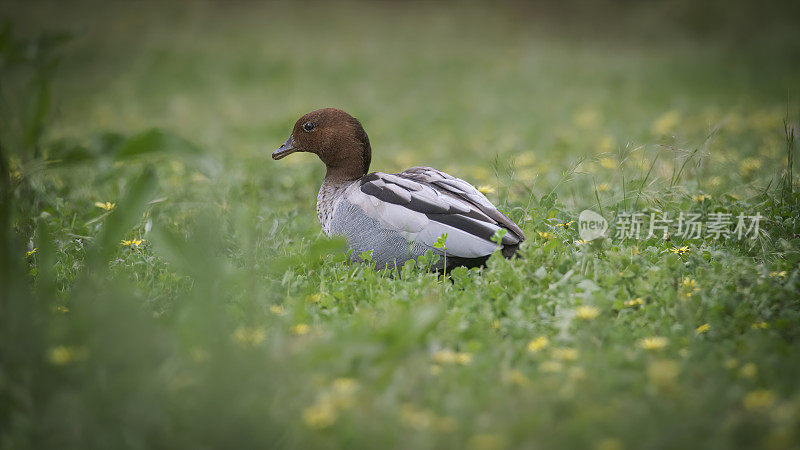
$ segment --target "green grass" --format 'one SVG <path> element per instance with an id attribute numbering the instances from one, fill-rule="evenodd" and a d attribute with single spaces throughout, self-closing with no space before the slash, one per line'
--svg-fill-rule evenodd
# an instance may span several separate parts
<path id="1" fill-rule="evenodd" d="M 765 16 L 747 5 L 672 3 L 553 6 L 429 4 L 119 4 L 84 3 L 67 8 L 60 3 L 10 4 L 1 38 L 0 375 L 0 447 L 5 448 L 267 448 L 793 448 L 800 445 L 800 232 L 795 168 L 798 54 L 792 4 Z M 313 155 L 299 154 L 277 162 L 269 158 L 302 113 L 324 106 L 339 106 L 361 119 L 373 145 L 373 170 L 391 172 L 428 164 L 483 187 L 498 206 L 523 227 L 528 239 L 514 261 L 493 255 L 485 269 L 454 270 L 447 278 L 412 266 L 392 275 L 364 265 L 346 266 L 343 242 L 323 236 L 313 208 L 324 168 Z M 619 212 L 763 214 L 759 239 L 608 239 L 590 244 L 579 243 L 577 215 L 590 207 L 614 224 Z M 62 42 L 37 37 L 62 30 L 73 34 Z"/>

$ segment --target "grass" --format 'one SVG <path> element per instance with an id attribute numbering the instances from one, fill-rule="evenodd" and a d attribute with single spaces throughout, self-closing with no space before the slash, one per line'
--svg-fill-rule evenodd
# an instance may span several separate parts
<path id="1" fill-rule="evenodd" d="M 794 171 L 797 53 L 790 17 L 735 16 L 745 4 L 707 11 L 678 3 L 625 7 L 595 19 L 597 11 L 543 6 L 316 4 L 291 5 L 138 3 L 107 6 L 89 2 L 66 8 L 59 3 L 12 4 L 2 38 L 0 308 L 0 441 L 3 448 L 95 447 L 476 448 L 794 448 L 799 443 L 800 289 L 797 175 Z M 411 265 L 392 275 L 361 265 L 346 266 L 343 241 L 323 236 L 313 209 L 324 167 L 309 154 L 274 162 L 269 157 L 301 114 L 322 106 L 339 106 L 362 119 L 374 147 L 372 170 L 391 172 L 422 164 L 438 167 L 481 187 L 529 236 L 516 260 L 493 256 L 485 269 L 455 270 L 446 278 Z M 621 238 L 614 236 L 623 213 L 697 213 L 707 223 L 715 212 L 765 216 L 757 239 Z M 611 222 L 609 238 L 582 244 L 577 215 L 589 207 Z M 744 45 L 735 35 L 749 26 L 759 30 Z M 725 10 L 715 26 L 695 26 Z"/>

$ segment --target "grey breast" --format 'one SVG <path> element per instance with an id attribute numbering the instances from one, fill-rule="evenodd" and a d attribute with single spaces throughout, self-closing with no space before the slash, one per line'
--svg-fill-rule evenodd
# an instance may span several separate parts
<path id="1" fill-rule="evenodd" d="M 331 234 L 345 236 L 352 251 L 350 261 L 360 261 L 362 252 L 373 251 L 372 260 L 377 268 L 401 268 L 407 260 L 417 258 L 429 250 L 434 254 L 443 255 L 443 252 L 436 248 L 428 246 L 420 242 L 409 240 L 397 230 L 388 228 L 375 219 L 367 215 L 362 208 L 353 204 L 344 198 L 339 204 L 334 212 L 331 222 Z"/>

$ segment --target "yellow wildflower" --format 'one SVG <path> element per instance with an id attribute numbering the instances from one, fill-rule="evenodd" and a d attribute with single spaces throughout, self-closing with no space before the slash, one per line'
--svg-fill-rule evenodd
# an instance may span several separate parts
<path id="1" fill-rule="evenodd" d="M 306 425 L 312 428 L 319 429 L 327 428 L 333 424 L 337 417 L 336 411 L 332 403 L 325 401 L 327 402 L 319 402 L 303 410 L 303 420 Z"/>
<path id="2" fill-rule="evenodd" d="M 595 447 L 596 450 L 622 450 L 623 448 L 622 443 L 618 439 L 610 438 L 606 438 L 599 442 Z"/>
<path id="3" fill-rule="evenodd" d="M 745 408 L 752 411 L 755 410 L 762 410 L 770 407 L 775 403 L 776 397 L 772 391 L 764 389 L 757 389 L 746 394 L 743 400 L 743 404 Z"/>
<path id="4" fill-rule="evenodd" d="M 70 311 L 68 307 L 59 305 L 59 306 L 56 307 L 56 311 L 62 313 L 67 313 Z"/>
<path id="5" fill-rule="evenodd" d="M 285 310 L 283 306 L 281 305 L 272 305 L 269 307 L 269 311 L 273 314 L 278 315 L 283 315 L 285 314 Z"/>
<path id="6" fill-rule="evenodd" d="M 469 450 L 502 450 L 507 447 L 506 440 L 502 435 L 496 434 L 483 433 L 474 435 L 470 439 L 468 445 Z"/>
<path id="7" fill-rule="evenodd" d="M 97 207 L 102 209 L 106 211 L 109 211 L 113 210 L 116 206 L 116 204 L 111 202 L 96 202 L 93 204 Z"/>
<path id="8" fill-rule="evenodd" d="M 458 427 L 458 422 L 455 418 L 444 416 L 446 417 L 437 417 L 434 423 L 436 429 L 441 432 L 451 432 L 455 431 Z"/>
<path id="9" fill-rule="evenodd" d="M 761 321 L 757 322 L 754 322 L 751 326 L 752 329 L 766 329 L 769 327 L 768 323 Z"/>
<path id="10" fill-rule="evenodd" d="M 85 356 L 85 349 L 67 346 L 58 346 L 50 349 L 48 353 L 48 359 L 51 364 L 56 365 L 65 365 L 84 358 Z"/>
<path id="11" fill-rule="evenodd" d="M 443 349 L 432 354 L 432 358 L 435 363 L 442 364 L 454 364 L 467 365 L 471 363 L 473 359 L 473 355 L 471 353 L 463 352 L 455 352 L 449 349 Z"/>
<path id="12" fill-rule="evenodd" d="M 559 372 L 563 369 L 563 364 L 558 361 L 545 361 L 540 364 L 539 367 L 542 372 L 550 373 L 554 373 Z"/>
<path id="13" fill-rule="evenodd" d="M 552 234 L 548 232 L 543 232 L 536 230 L 537 234 L 541 237 L 545 239 L 552 239 L 556 237 Z"/>
<path id="14" fill-rule="evenodd" d="M 531 168 L 522 168 L 516 172 L 517 179 L 523 181 L 531 181 L 536 179 L 539 175 L 538 171 Z"/>
<path id="15" fill-rule="evenodd" d="M 702 203 L 706 200 L 710 200 L 711 196 L 704 194 L 697 194 L 692 197 L 692 200 L 697 203 Z"/>
<path id="16" fill-rule="evenodd" d="M 769 277 L 776 278 L 783 278 L 787 275 L 787 271 L 783 270 L 785 271 L 774 271 L 769 274 Z M 36 249 L 32 250 L 35 251 L 35 250 Z"/>
<path id="17" fill-rule="evenodd" d="M 461 365 L 468 365 L 472 363 L 473 357 L 472 353 L 463 352 L 459 352 L 457 353 L 456 354 L 456 362 Z"/>
<path id="18" fill-rule="evenodd" d="M 234 331 L 233 336 L 236 342 L 243 347 L 255 346 L 263 342 L 266 336 L 266 330 L 262 327 L 240 327 Z"/>
<path id="19" fill-rule="evenodd" d="M 309 332 L 310 328 L 307 324 L 303 323 L 301 323 L 294 325 L 291 329 L 292 333 L 299 336 L 307 334 Z"/>
<path id="20" fill-rule="evenodd" d="M 602 167 L 608 169 L 613 169 L 617 167 L 617 164 L 615 160 L 611 158 L 603 158 L 599 161 L 601 166 Z"/>
<path id="21" fill-rule="evenodd" d="M 600 123 L 600 113 L 596 109 L 585 107 L 580 110 L 574 114 L 573 119 L 573 123 L 578 127 L 585 130 L 589 129 L 593 129 L 598 127 Z"/>
<path id="22" fill-rule="evenodd" d="M 597 317 L 600 312 L 599 308 L 592 306 L 581 306 L 576 309 L 576 316 L 581 319 L 586 320 L 591 320 Z"/>
<path id="23" fill-rule="evenodd" d="M 685 277 L 681 284 L 680 289 L 680 293 L 682 296 L 687 298 L 690 297 L 699 290 L 697 281 L 688 277 Z"/>
<path id="24" fill-rule="evenodd" d="M 434 422 L 436 418 L 432 412 L 424 409 L 420 409 L 413 405 L 409 404 L 405 404 L 401 406 L 400 417 L 402 423 L 410 428 L 421 429 L 429 428 Z"/>
<path id="25" fill-rule="evenodd" d="M 495 192 L 495 188 L 489 185 L 481 185 L 477 187 L 478 191 L 486 195 L 486 194 L 490 194 Z"/>
<path id="26" fill-rule="evenodd" d="M 680 247 L 675 247 L 668 250 L 669 251 L 680 256 L 684 255 L 685 254 L 689 252 L 688 246 L 682 246 Z"/>
<path id="27" fill-rule="evenodd" d="M 603 153 L 611 151 L 614 147 L 616 143 L 614 136 L 607 134 L 600 138 L 597 144 L 596 149 L 597 153 Z"/>
<path id="28" fill-rule="evenodd" d="M 444 349 L 436 352 L 432 354 L 432 358 L 434 362 L 441 364 L 453 364 L 456 360 L 456 353 L 449 349 Z"/>
<path id="29" fill-rule="evenodd" d="M 142 245 L 145 241 L 146 240 L 140 239 L 135 239 L 135 238 L 131 240 L 122 240 L 121 243 L 123 246 L 132 247 L 138 247 Z"/>
<path id="30" fill-rule="evenodd" d="M 657 135 L 663 135 L 668 134 L 676 128 L 680 121 L 680 115 L 677 111 L 671 110 L 663 114 L 654 121 L 651 128 L 652 132 Z"/>
<path id="31" fill-rule="evenodd" d="M 748 378 L 752 379 L 757 375 L 758 369 L 756 365 L 752 363 L 747 363 L 741 367 L 739 371 L 739 375 L 744 378 Z"/>
<path id="32" fill-rule="evenodd" d="M 680 371 L 679 365 L 676 361 L 670 360 L 658 360 L 649 364 L 647 368 L 647 375 L 648 379 L 653 386 L 661 390 L 668 390 L 675 387 L 675 381 Z"/>
<path id="33" fill-rule="evenodd" d="M 494 330 L 498 330 L 500 326 L 500 322 L 498 319 L 494 319 L 492 322 L 492 327 Z"/>
<path id="34" fill-rule="evenodd" d="M 38 248 L 34 248 L 31 250 L 26 252 L 26 257 L 29 257 L 36 253 L 37 253 Z"/>
<path id="35" fill-rule="evenodd" d="M 527 151 L 517 156 L 514 161 L 516 165 L 523 166 L 529 166 L 534 164 L 536 159 L 535 153 L 531 151 Z"/>
<path id="36" fill-rule="evenodd" d="M 520 371 L 515 369 L 507 372 L 504 377 L 505 381 L 511 384 L 522 386 L 526 386 L 530 384 L 530 380 Z"/>
<path id="37" fill-rule="evenodd" d="M 755 171 L 761 168 L 762 164 L 762 160 L 755 158 L 749 157 L 742 160 L 739 167 L 741 174 L 746 177 L 750 175 Z"/>
<path id="38" fill-rule="evenodd" d="M 656 336 L 640 339 L 638 342 L 639 347 L 646 350 L 660 350 L 666 347 L 669 341 L 664 337 Z"/>
<path id="39" fill-rule="evenodd" d="M 527 350 L 530 352 L 537 352 L 543 349 L 548 346 L 549 340 L 544 335 L 530 341 L 527 346 Z"/>
<path id="40" fill-rule="evenodd" d="M 575 361 L 578 357 L 578 352 L 576 349 L 568 348 L 557 348 L 553 350 L 552 354 L 554 358 L 566 361 Z"/>
<path id="41" fill-rule="evenodd" d="M 477 166 L 472 168 L 472 174 L 477 180 L 487 182 L 490 178 L 490 174 L 486 167 L 482 166 Z M 402 164 L 405 166 L 406 164 Z"/>
<path id="42" fill-rule="evenodd" d="M 346 377 L 341 377 L 334 380 L 332 384 L 333 390 L 336 394 L 341 395 L 352 395 L 359 387 L 358 381 L 352 378 Z"/>
<path id="43" fill-rule="evenodd" d="M 710 324 L 706 323 L 701 325 L 696 328 L 696 332 L 697 334 L 701 334 L 709 330 L 710 328 Z"/>
<path id="44" fill-rule="evenodd" d="M 629 300 L 624 302 L 624 306 L 627 307 L 633 307 L 638 306 L 643 304 L 643 300 L 641 297 L 637 297 L 637 298 Z"/>
<path id="45" fill-rule="evenodd" d="M 316 294 L 309 295 L 306 300 L 309 302 L 314 303 L 319 303 L 322 298 L 323 294 L 321 293 L 314 293 Z"/>

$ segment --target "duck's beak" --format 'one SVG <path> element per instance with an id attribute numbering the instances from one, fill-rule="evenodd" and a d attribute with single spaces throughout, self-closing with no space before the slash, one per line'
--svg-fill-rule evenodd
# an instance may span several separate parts
<path id="1" fill-rule="evenodd" d="M 293 137 L 290 136 L 281 146 L 272 153 L 272 159 L 276 160 L 280 159 L 296 151 L 297 150 L 294 145 Z"/>

